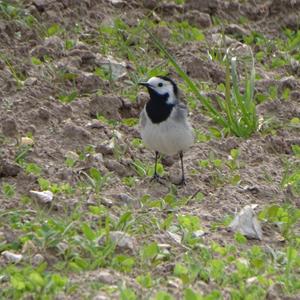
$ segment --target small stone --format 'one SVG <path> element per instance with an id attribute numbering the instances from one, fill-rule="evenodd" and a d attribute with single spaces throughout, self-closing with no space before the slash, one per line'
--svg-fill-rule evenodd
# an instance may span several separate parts
<path id="1" fill-rule="evenodd" d="M 109 0 L 113 6 L 118 7 L 116 8 L 121 8 L 125 6 L 126 2 L 125 2 L 122 0 Z"/>
<path id="2" fill-rule="evenodd" d="M 119 201 L 123 203 L 124 204 L 133 204 L 131 203 L 135 202 L 134 197 L 133 199 L 130 195 L 123 193 L 119 193 L 121 194 L 114 195 L 114 198 Z"/>
<path id="3" fill-rule="evenodd" d="M 143 5 L 144 7 L 152 10 L 156 8 L 158 4 L 156 0 L 143 0 Z"/>
<path id="4" fill-rule="evenodd" d="M 56 247 L 57 247 L 60 252 L 63 253 L 69 249 L 69 245 L 65 242 L 59 242 Z"/>
<path id="5" fill-rule="evenodd" d="M 77 56 L 81 58 L 82 59 L 82 63 L 93 62 L 95 61 L 96 57 L 96 55 L 92 52 L 90 50 L 84 49 L 76 48 L 71 50 L 70 50 L 68 54 L 70 56 Z"/>
<path id="6" fill-rule="evenodd" d="M 47 0 L 34 0 L 33 3 L 33 5 L 35 5 L 39 12 L 43 12 L 48 4 L 49 4 L 49 1 Z"/>
<path id="7" fill-rule="evenodd" d="M 97 280 L 98 280 L 103 283 L 105 284 L 112 285 L 117 283 L 118 281 L 118 279 L 112 274 L 108 271 L 107 270 L 104 270 L 100 271 L 97 275 Z"/>
<path id="8" fill-rule="evenodd" d="M 0 254 L 6 259 L 7 262 L 12 263 L 17 263 L 21 262 L 22 258 L 23 260 L 23 255 L 14 253 L 9 251 L 4 251 Z"/>
<path id="9" fill-rule="evenodd" d="M 128 171 L 127 168 L 115 160 L 105 160 L 104 163 L 105 166 L 108 170 L 116 172 L 118 175 L 123 177 L 124 176 L 128 175 Z"/>
<path id="10" fill-rule="evenodd" d="M 111 76 L 113 80 L 117 80 L 122 78 L 126 76 L 127 74 L 127 65 L 125 62 L 121 62 L 116 60 L 112 57 L 111 56 L 103 57 L 99 55 L 98 54 L 96 60 L 95 64 L 100 67 L 110 72 Z"/>
<path id="11" fill-rule="evenodd" d="M 101 292 L 102 293 L 98 293 L 95 297 L 94 295 L 93 300 L 110 300 L 111 298 L 111 296 L 108 296 Z"/>
<path id="12" fill-rule="evenodd" d="M 103 87 L 103 81 L 96 75 L 92 73 L 84 72 L 83 72 L 75 79 L 77 87 L 81 93 L 93 93 L 97 91 L 102 85 Z"/>
<path id="13" fill-rule="evenodd" d="M 177 290 L 181 289 L 182 285 L 182 282 L 180 278 L 173 278 L 171 279 L 172 278 L 168 279 L 167 284 L 168 287 L 173 290 Z"/>
<path id="14" fill-rule="evenodd" d="M 44 256 L 42 256 L 42 255 L 38 253 L 36 254 L 32 257 L 32 264 L 35 266 L 37 266 L 44 262 L 45 260 Z"/>
<path id="15" fill-rule="evenodd" d="M 37 114 L 39 118 L 45 121 L 48 121 L 50 117 L 49 111 L 46 108 L 42 107 L 38 110 Z"/>
<path id="16" fill-rule="evenodd" d="M 67 151 L 65 155 L 66 160 L 67 159 L 70 159 L 76 162 L 77 161 L 79 160 L 79 156 L 76 152 L 72 151 Z"/>
<path id="17" fill-rule="evenodd" d="M 53 49 L 49 48 L 46 47 L 42 45 L 39 45 L 35 47 L 30 51 L 30 55 L 36 57 L 41 60 L 43 61 L 45 56 L 55 57 L 55 51 Z"/>
<path id="18" fill-rule="evenodd" d="M 258 283 L 258 279 L 255 275 L 254 277 L 251 277 L 246 280 L 246 282 L 248 285 L 257 284 Z"/>
<path id="19" fill-rule="evenodd" d="M 30 146 L 34 145 L 34 140 L 32 138 L 26 137 L 21 137 L 21 145 L 26 145 Z"/>
<path id="20" fill-rule="evenodd" d="M 215 12 L 217 10 L 218 4 L 218 0 L 200 0 L 202 1 L 196 0 L 186 0 L 185 3 L 185 7 L 187 10 L 191 10 L 192 9 L 211 14 Z"/>
<path id="21" fill-rule="evenodd" d="M 31 86 L 36 84 L 37 82 L 37 78 L 35 77 L 29 77 L 25 80 L 24 85 L 27 86 Z"/>
<path id="22" fill-rule="evenodd" d="M 175 233 L 173 233 L 169 231 L 167 231 L 168 234 L 176 243 L 181 244 L 182 238 L 181 236 Z"/>
<path id="23" fill-rule="evenodd" d="M 52 36 L 45 39 L 43 45 L 48 48 L 49 48 L 55 51 L 56 56 L 57 55 L 62 53 L 64 48 L 64 41 L 60 38 L 57 36 Z"/>
<path id="24" fill-rule="evenodd" d="M 234 57 L 238 57 L 238 60 L 240 63 L 243 62 L 243 65 L 248 65 L 250 68 L 250 63 L 252 63 L 252 51 L 251 47 L 247 45 L 240 42 L 236 42 L 232 44 L 231 45 L 228 52 L 228 53 L 231 58 Z"/>
<path id="25" fill-rule="evenodd" d="M 106 197 L 102 197 L 101 200 L 101 204 L 102 204 L 107 207 L 112 207 L 114 203 L 112 200 Z"/>
<path id="26" fill-rule="evenodd" d="M 31 190 L 30 193 L 32 195 L 40 202 L 44 204 L 47 204 L 52 202 L 53 198 L 53 193 L 50 191 L 42 191 L 44 192 L 35 191 Z"/>
<path id="27" fill-rule="evenodd" d="M 193 237 L 198 238 L 202 237 L 206 235 L 206 232 L 202 230 L 198 230 L 192 233 Z"/>
<path id="28" fill-rule="evenodd" d="M 127 250 L 134 251 L 136 250 L 136 243 L 137 243 L 135 238 L 124 232 L 120 231 L 111 231 L 109 235 L 110 238 L 112 242 L 116 244 L 116 246 L 119 250 L 123 250 L 123 251 Z M 100 246 L 103 246 L 105 243 L 106 237 L 104 236 L 101 238 L 100 238 L 98 242 Z"/>
<path id="29" fill-rule="evenodd" d="M 72 123 L 71 121 L 67 121 L 63 129 L 63 136 L 71 140 L 77 140 L 75 141 L 86 143 L 90 141 L 91 137 L 90 133 L 85 129 Z"/>
<path id="30" fill-rule="evenodd" d="M 5 275 L 0 275 L 0 283 L 8 282 L 9 281 L 9 277 Z"/>
<path id="31" fill-rule="evenodd" d="M 92 121 L 87 124 L 87 126 L 93 129 L 100 129 L 104 128 L 104 125 L 97 119 L 93 119 Z"/>
<path id="32" fill-rule="evenodd" d="M 168 167 L 172 166 L 175 162 L 174 158 L 170 156 L 163 156 L 161 159 L 163 165 Z"/>
<path id="33" fill-rule="evenodd" d="M 158 247 L 163 250 L 165 249 L 168 250 L 169 250 L 173 247 L 169 244 L 163 243 L 160 243 L 159 245 L 158 243 Z"/>
<path id="34" fill-rule="evenodd" d="M 250 35 L 250 31 L 236 24 L 230 24 L 226 26 L 225 30 L 225 34 L 229 34 L 233 35 L 238 38 L 242 38 L 241 39 L 249 35 Z"/>
<path id="35" fill-rule="evenodd" d="M 290 97 L 292 101 L 295 101 L 300 102 L 300 92 L 298 91 L 293 91 L 290 93 Z"/>
<path id="36" fill-rule="evenodd" d="M 266 300 L 280 300 L 284 298 L 285 297 L 282 297 L 284 293 L 285 288 L 283 283 L 278 282 L 273 284 L 268 288 L 266 298 Z M 296 298 L 294 299 L 296 300 Z"/>
<path id="37" fill-rule="evenodd" d="M 97 153 L 93 154 L 93 156 L 94 160 L 98 163 L 103 164 L 104 162 L 103 154 L 101 153 Z"/>
<path id="38" fill-rule="evenodd" d="M 185 17 L 191 25 L 200 28 L 206 28 L 212 26 L 212 24 L 211 19 L 209 14 L 197 11 L 198 10 L 190 10 L 185 16 Z"/>
<path id="39" fill-rule="evenodd" d="M 122 139 L 122 133 L 121 135 L 120 131 L 114 129 L 113 132 L 113 137 L 115 137 L 120 140 Z"/>
<path id="40" fill-rule="evenodd" d="M 284 77 L 280 79 L 279 83 L 279 87 L 282 91 L 287 88 L 291 90 L 296 90 L 300 88 L 300 84 L 299 84 L 297 79 L 293 76 L 287 76 L 289 77 Z"/>
<path id="41" fill-rule="evenodd" d="M 227 47 L 236 42 L 236 40 L 226 35 L 223 36 L 221 33 L 216 33 L 212 34 L 212 40 L 216 45 L 220 47 L 223 46 Z"/>
<path id="42" fill-rule="evenodd" d="M 168 42 L 170 40 L 171 36 L 171 30 L 166 26 L 160 26 L 156 27 L 154 34 L 161 40 L 164 42 Z"/>
<path id="43" fill-rule="evenodd" d="M 95 151 L 100 153 L 104 155 L 112 155 L 114 152 L 114 144 L 112 143 L 104 143 L 96 146 Z"/>
<path id="44" fill-rule="evenodd" d="M 229 229 L 234 232 L 239 232 L 247 238 L 256 239 L 262 240 L 262 231 L 261 226 L 255 215 L 254 208 L 258 205 L 247 205 L 236 215 L 234 219 L 229 226 Z"/>
<path id="45" fill-rule="evenodd" d="M 140 206 L 140 202 L 136 200 L 136 199 L 129 195 L 125 193 L 120 193 L 118 194 L 113 194 L 110 196 L 113 200 L 114 205 L 121 206 L 127 206 L 137 208 L 141 207 Z"/>
<path id="46" fill-rule="evenodd" d="M 209 81 L 211 79 L 213 82 L 218 83 L 224 83 L 225 81 L 225 71 L 218 65 L 212 61 L 207 61 L 193 55 L 190 55 L 186 64 L 186 68 L 189 75 L 194 78 L 205 81 Z"/>

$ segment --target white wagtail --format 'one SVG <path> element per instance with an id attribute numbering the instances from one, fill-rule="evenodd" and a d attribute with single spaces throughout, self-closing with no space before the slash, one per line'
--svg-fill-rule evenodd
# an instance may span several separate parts
<path id="1" fill-rule="evenodd" d="M 159 153 L 170 155 L 179 154 L 181 162 L 182 176 L 179 184 L 185 184 L 184 168 L 183 163 L 183 152 L 189 148 L 194 142 L 193 130 L 187 118 L 188 112 L 187 107 L 183 104 L 179 102 L 178 95 L 178 88 L 175 82 L 169 78 L 164 76 L 151 77 L 147 82 L 140 82 L 139 84 L 147 87 L 150 97 L 140 115 L 140 120 L 141 136 L 143 141 L 148 148 L 155 151 L 155 166 L 153 179 L 159 180 L 159 176 L 157 173 L 157 161 Z"/>

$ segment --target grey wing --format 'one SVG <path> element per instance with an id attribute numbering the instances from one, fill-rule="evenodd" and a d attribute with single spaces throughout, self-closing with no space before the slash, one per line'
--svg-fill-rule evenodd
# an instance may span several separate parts
<path id="1" fill-rule="evenodd" d="M 182 121 L 186 120 L 186 119 L 188 115 L 188 110 L 186 105 L 182 103 L 180 103 L 176 105 L 174 109 L 174 119 L 176 119 L 178 121 Z"/>
<path id="2" fill-rule="evenodd" d="M 147 119 L 145 111 L 145 109 L 143 109 L 140 114 L 139 125 L 140 129 L 143 129 L 146 125 Z"/>

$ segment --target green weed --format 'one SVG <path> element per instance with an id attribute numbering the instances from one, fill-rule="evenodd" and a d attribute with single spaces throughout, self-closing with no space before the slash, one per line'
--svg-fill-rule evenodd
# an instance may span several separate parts
<path id="1" fill-rule="evenodd" d="M 226 57 L 227 62 L 226 64 L 225 101 L 219 98 L 218 99 L 218 103 L 221 108 L 221 111 L 217 110 L 209 99 L 203 96 L 197 86 L 179 65 L 175 59 L 165 47 L 160 40 L 147 29 L 145 29 L 153 40 L 157 48 L 161 50 L 168 59 L 178 73 L 186 83 L 191 91 L 195 96 L 199 100 L 210 116 L 216 123 L 224 128 L 228 132 L 240 137 L 246 138 L 256 131 L 258 126 L 258 118 L 256 112 L 256 107 L 254 99 L 254 84 L 255 78 L 254 59 L 252 56 L 252 64 L 250 72 L 246 77 L 245 82 L 245 90 L 244 94 L 241 94 L 239 88 L 236 56 L 230 59 Z M 230 68 L 231 70 L 231 77 L 230 74 Z"/>

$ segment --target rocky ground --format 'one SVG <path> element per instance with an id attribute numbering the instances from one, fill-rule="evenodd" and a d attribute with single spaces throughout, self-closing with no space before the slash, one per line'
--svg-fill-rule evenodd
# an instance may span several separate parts
<path id="1" fill-rule="evenodd" d="M 300 0 L 242 1 L 184 1 L 62 0 L 0 1 L 0 250 L 23 255 L 15 270 L 5 255 L 0 257 L 0 294 L 2 298 L 50 299 L 40 295 L 62 299 L 178 299 L 299 299 L 299 282 L 291 287 L 279 280 L 276 268 L 295 276 L 289 282 L 299 281 L 299 210 L 300 82 L 299 49 Z M 180 85 L 183 98 L 190 108 L 190 118 L 196 133 L 196 143 L 185 155 L 187 185 L 180 188 L 174 185 L 180 171 L 178 158 L 163 158 L 160 167 L 167 184 L 150 183 L 154 154 L 142 146 L 136 121 L 148 95 L 136 83 L 160 72 L 168 72 Z M 255 55 L 257 112 L 260 118 L 259 131 L 247 139 L 228 135 L 211 120 L 142 27 L 146 24 L 163 42 L 187 73 L 202 89 L 204 94 L 214 101 L 216 94 L 223 96 L 222 84 L 225 80 L 225 67 L 222 59 L 229 46 L 241 57 L 240 72 L 243 68 L 243 56 L 250 48 Z M 278 215 L 261 217 L 263 234 L 262 240 L 246 240 L 228 230 L 228 225 L 237 211 L 251 204 L 257 204 L 256 211 L 266 213 L 271 206 L 278 208 L 287 219 Z M 226 279 L 236 269 L 227 258 L 233 246 L 235 260 L 245 260 L 244 253 L 257 249 L 266 264 L 277 264 L 272 272 L 265 266 L 236 280 L 220 280 L 218 272 Z M 275 259 L 288 249 L 298 249 L 290 269 Z M 45 203 L 31 191 L 51 190 L 54 196 L 52 201 Z M 208 275 L 198 272 L 194 279 L 187 276 L 196 261 Z M 211 261 L 227 262 L 218 269 Z M 289 225 L 282 232 L 279 222 Z M 205 260 L 205 250 L 212 260 Z M 52 274 L 59 274 L 56 282 Z M 194 294 L 188 298 L 187 290 Z"/>

